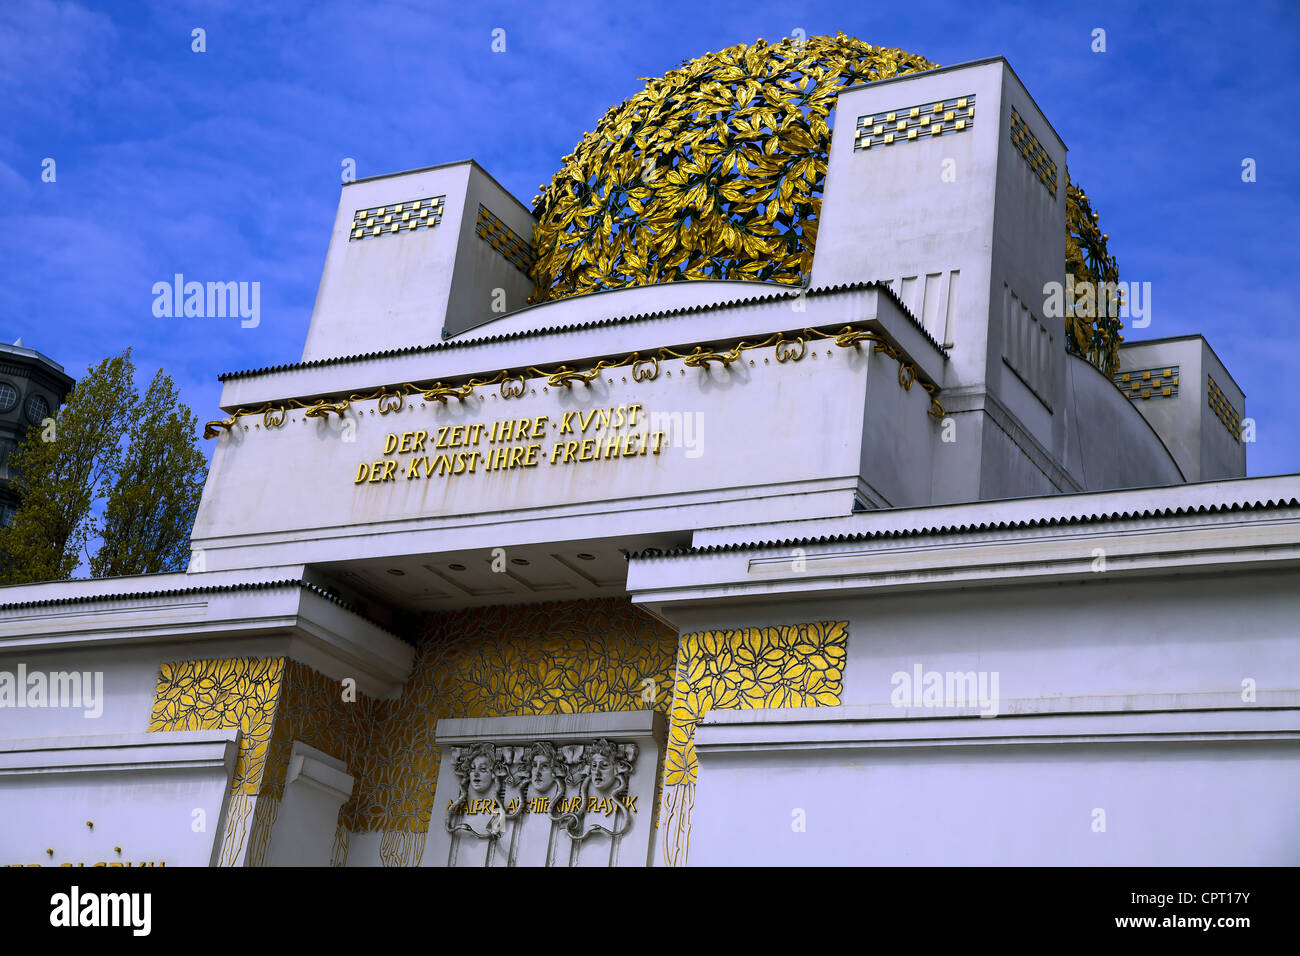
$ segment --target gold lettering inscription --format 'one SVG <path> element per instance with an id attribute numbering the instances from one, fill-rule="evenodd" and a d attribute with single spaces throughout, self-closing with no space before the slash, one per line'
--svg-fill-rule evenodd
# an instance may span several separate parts
<path id="1" fill-rule="evenodd" d="M 67 862 L 51 865 L 60 868 L 83 868 L 88 866 L 93 868 L 98 867 L 114 868 L 147 867 L 166 867 L 165 861 L 143 861 L 139 862 L 121 861 L 111 862 L 101 861 L 92 863 L 78 862 Z M 14 863 L 12 864 L 3 864 L 6 868 L 11 867 L 40 868 L 45 864 L 28 864 Z"/>
<path id="2" fill-rule="evenodd" d="M 450 425 L 386 434 L 380 460 L 358 462 L 353 485 L 394 482 L 400 473 L 406 480 L 446 478 L 478 472 L 495 472 L 546 466 L 575 465 L 661 454 L 668 434 L 637 427 L 643 408 L 639 403 L 562 412 L 557 420 L 548 415 L 457 425 Z M 548 430 L 554 437 L 547 442 Z"/>

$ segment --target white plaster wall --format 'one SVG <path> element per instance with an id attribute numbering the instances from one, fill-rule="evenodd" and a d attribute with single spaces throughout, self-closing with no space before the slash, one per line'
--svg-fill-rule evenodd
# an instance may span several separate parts
<path id="1" fill-rule="evenodd" d="M 468 162 L 348 183 L 342 190 L 303 355 L 303 360 L 383 350 L 439 341 L 450 292 L 462 217 L 476 218 L 478 206 L 466 211 L 466 195 L 471 166 Z M 437 226 L 354 241 L 348 239 L 356 210 L 432 197 L 444 195 L 442 219 Z"/>
<path id="2" fill-rule="evenodd" d="M 1216 575 L 1112 580 L 1099 573 L 1095 581 L 1055 587 L 998 587 L 880 596 L 846 601 L 825 594 L 822 600 L 751 605 L 744 608 L 673 612 L 683 631 L 799 623 L 814 620 L 848 620 L 849 651 L 841 703 L 890 707 L 891 676 L 921 663 L 927 671 L 999 671 L 1001 698 L 1042 702 L 1037 709 L 1048 710 L 1054 698 L 1169 694 L 1240 693 L 1243 678 L 1254 678 L 1260 691 L 1278 692 L 1300 690 L 1300 655 L 1296 654 L 1295 620 L 1300 620 L 1300 594 L 1295 571 L 1258 571 Z"/>
<path id="3" fill-rule="evenodd" d="M 1050 477 L 1030 459 L 998 422 L 986 414 L 980 432 L 982 446 L 981 465 L 978 475 L 980 499 L 1036 496 L 1052 494 L 1061 490 L 1054 485 Z"/>
<path id="4" fill-rule="evenodd" d="M 814 752 L 776 756 L 702 755 L 691 837 L 691 865 L 1057 866 L 1062 865 L 1259 866 L 1300 864 L 1300 827 L 1294 809 L 1300 796 L 1300 746 L 1289 743 L 1074 744 Z M 807 815 L 804 833 L 791 828 L 796 808 Z M 1105 832 L 1092 830 L 1097 809 L 1105 810 Z"/>
<path id="5" fill-rule="evenodd" d="M 428 315 L 433 326 L 445 327 L 449 336 L 494 317 L 502 311 L 522 308 L 534 291 L 531 279 L 476 233 L 480 203 L 523 240 L 531 245 L 534 219 L 530 212 L 485 172 L 474 165 L 466 185 L 465 211 L 460 223 L 454 276 L 448 300 L 445 321 L 435 314 Z M 423 344 L 424 339 L 416 339 L 409 344 Z"/>
<path id="6" fill-rule="evenodd" d="M 1243 476 L 1246 472 L 1246 444 L 1234 438 L 1229 430 L 1210 409 L 1207 396 L 1208 378 L 1213 377 L 1217 386 L 1242 418 L 1246 417 L 1245 396 L 1207 343 L 1200 339 L 1202 372 L 1198 401 L 1201 418 L 1201 447 L 1200 476 L 1202 480 Z"/>
<path id="7" fill-rule="evenodd" d="M 104 699 L 101 716 L 95 717 L 83 707 L 0 708 L 0 740 L 36 737 L 73 737 L 90 734 L 144 733 L 148 726 L 162 662 L 247 656 L 277 656 L 287 652 L 288 639 L 263 638 L 201 645 L 162 643 L 134 647 L 70 649 L 31 654 L 0 654 L 0 670 L 16 675 L 19 662 L 25 664 L 28 672 L 76 671 L 103 674 Z"/>
<path id="8" fill-rule="evenodd" d="M 792 624 L 814 620 L 847 620 L 850 633 L 842 699 L 872 733 L 903 722 L 934 738 L 929 746 L 789 749 L 772 743 L 712 754 L 703 746 L 691 842 L 692 864 L 851 863 L 889 865 L 1043 864 L 1250 865 L 1300 863 L 1300 829 L 1293 810 L 1300 791 L 1300 723 L 1295 719 L 1300 672 L 1293 622 L 1300 618 L 1300 595 L 1293 570 L 1090 582 L 1066 587 L 1007 587 L 679 612 L 682 630 Z M 924 671 L 997 672 L 1000 712 L 995 718 L 966 717 L 960 734 L 1001 734 L 1007 720 L 1054 720 L 1059 739 L 980 746 L 958 739 L 956 708 L 893 707 L 894 674 L 919 667 Z M 1161 728 L 1191 733 L 1205 720 L 1259 719 L 1280 705 L 1292 708 L 1276 718 L 1291 735 L 1127 742 L 1125 734 Z M 1090 735 L 1098 711 L 1134 719 L 1130 727 L 1101 740 L 1072 743 L 1066 737 Z M 1092 832 L 1090 813 L 1100 806 L 1109 816 L 1106 834 Z M 793 809 L 808 811 L 807 833 L 791 830 Z M 1243 680 L 1255 681 L 1256 703 L 1242 702 Z"/>
<path id="9" fill-rule="evenodd" d="M 1001 97 L 1001 61 L 993 61 L 959 69 L 930 71 L 916 76 L 880 81 L 839 94 L 811 281 L 816 286 L 959 271 L 958 292 L 951 297 L 953 312 L 947 324 L 954 344 L 944 383 L 945 387 L 984 381 L 987 359 L 990 268 L 994 219 L 999 101 Z M 854 136 L 858 117 L 976 93 L 976 121 L 969 130 L 854 152 Z M 942 181 L 944 160 L 954 161 L 958 173 L 955 182 Z"/>
<path id="10" fill-rule="evenodd" d="M 0 863 L 29 865 L 160 864 L 171 866 L 208 866 L 219 843 L 234 765 L 237 730 L 188 732 L 155 739 L 149 735 L 88 735 L 50 739 L 48 746 L 40 750 L 41 741 L 0 741 Z"/>
<path id="11" fill-rule="evenodd" d="M 266 866 L 330 866 L 340 808 L 350 795 L 355 783 L 343 761 L 294 740 L 292 745 L 283 796 L 278 807 L 265 862 Z"/>
<path id="12" fill-rule="evenodd" d="M 1121 373 L 1164 366 L 1179 366 L 1179 393 L 1166 398 L 1129 401 L 1163 440 L 1187 481 L 1201 480 L 1201 407 L 1205 401 L 1203 377 L 1201 370 L 1201 346 L 1198 338 L 1189 337 L 1155 344 L 1125 343 L 1119 354 Z"/>
<path id="13" fill-rule="evenodd" d="M 108 777 L 96 775 L 71 775 L 47 778 L 4 779 L 0 791 L 0 816 L 7 822 L 0 830 L 0 863 L 43 864 L 113 862 L 162 862 L 169 866 L 209 866 L 220 821 L 227 780 L 205 771 L 175 773 L 145 773 Z M 194 811 L 203 811 L 203 830 L 194 830 L 200 819 Z M 95 823 L 93 830 L 85 825 L 88 820 Z"/>
<path id="14" fill-rule="evenodd" d="M 507 402 L 495 388 L 481 388 L 467 402 L 409 402 L 405 411 L 379 416 L 374 402 L 356 403 L 347 434 L 338 421 L 291 419 L 279 430 L 262 430 L 255 418 L 220 440 L 207 484 L 240 507 L 222 507 L 209 495 L 196 523 L 195 545 L 204 549 L 209 568 L 439 552 L 491 542 L 503 546 L 530 541 L 614 536 L 758 520 L 771 514 L 773 497 L 783 498 L 782 508 L 807 514 L 848 513 L 859 474 L 868 361 L 884 392 L 899 391 L 896 366 L 864 350 L 826 345 L 813 357 L 781 364 L 771 348 L 749 350 L 732 367 L 688 368 L 679 360 L 664 361 L 656 381 L 633 382 L 630 369 L 611 370 L 589 386 L 548 387 L 544 379 L 530 379 L 528 395 Z M 382 460 L 386 434 L 515 419 L 529 419 L 547 415 L 540 465 L 487 472 L 481 460 L 474 474 L 407 479 L 404 467 L 392 482 L 356 482 L 358 464 Z M 549 463 L 559 433 L 563 413 L 635 404 L 648 425 L 663 415 L 694 423 L 696 446 L 674 441 L 655 454 L 581 463 Z M 294 482 L 267 479 L 287 469 L 312 476 L 311 494 L 303 494 Z M 914 422 L 909 440 L 923 448 L 933 427 Z M 829 488 L 842 490 L 832 512 L 812 493 Z M 920 385 L 912 386 L 908 407 L 928 408 Z M 592 431 L 585 435 L 604 441 L 609 432 Z M 696 517 L 683 510 L 690 506 L 708 514 Z M 476 451 L 489 453 L 493 447 L 482 440 Z"/>
<path id="15" fill-rule="evenodd" d="M 1176 338 L 1126 343 L 1120 353 L 1120 370 L 1124 372 L 1171 366 L 1179 366 L 1179 393 L 1168 397 L 1130 401 L 1164 441 L 1188 481 L 1213 480 L 1245 476 L 1246 444 L 1235 439 L 1209 407 L 1207 391 L 1210 376 L 1239 414 L 1245 416 L 1244 395 L 1202 336 L 1190 335 Z"/>
<path id="16" fill-rule="evenodd" d="M 1041 445 L 1059 457 L 1067 426 L 1054 411 L 1061 405 L 1062 372 L 1066 360 L 1064 319 L 1045 316 L 1045 284 L 1064 281 L 1067 177 L 1067 147 L 1010 68 L 1001 70 L 1001 94 L 996 121 L 997 180 L 989 289 L 989 362 L 987 375 L 989 387 Z M 1004 323 L 1010 320 L 1002 307 L 1007 287 L 1027 307 L 1036 321 L 1050 330 L 1052 347 L 1048 362 L 1049 373 L 1036 385 L 1047 407 L 1001 361 L 1006 352 Z M 1057 189 L 1053 197 L 1011 141 L 1010 123 L 1014 109 L 1057 167 Z"/>
<path id="17" fill-rule="evenodd" d="M 1086 489 L 1116 489 L 1181 483 L 1185 479 L 1175 461 L 1152 426 L 1105 375 L 1085 361 L 1074 356 L 1067 356 L 1065 379 L 1070 431 L 1066 447 L 1066 464 L 1079 475 Z"/>
<path id="18" fill-rule="evenodd" d="M 931 499 L 931 483 L 937 447 L 941 444 L 942 423 L 930 414 L 931 398 L 917 382 L 907 391 L 898 385 L 898 363 L 882 354 L 871 352 L 868 359 L 870 371 L 867 382 L 860 453 L 860 472 L 868 486 L 886 507 L 903 507 L 928 503 Z M 838 416 L 839 412 L 832 410 L 830 414 Z"/>

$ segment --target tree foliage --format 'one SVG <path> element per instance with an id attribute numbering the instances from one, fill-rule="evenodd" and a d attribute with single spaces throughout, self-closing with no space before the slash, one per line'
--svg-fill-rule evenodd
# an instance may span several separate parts
<path id="1" fill-rule="evenodd" d="M 190 533 L 201 494 L 207 462 L 195 443 L 196 415 L 180 402 L 174 382 L 159 369 L 151 383 L 129 431 L 129 443 L 115 481 L 107 497 L 102 526 L 102 544 L 89 565 L 94 576 L 152 573 L 184 569 L 188 563 Z"/>
<path id="2" fill-rule="evenodd" d="M 184 569 L 188 551 L 188 539 L 201 490 L 205 462 L 194 437 L 195 415 L 179 401 L 173 382 L 159 371 L 142 402 L 133 382 L 135 369 L 128 349 L 91 367 L 53 418 L 53 427 L 30 427 L 9 459 L 9 469 L 19 494 L 19 505 L 10 523 L 0 530 L 0 583 L 13 584 L 69 578 L 86 557 L 93 575 L 131 574 Z M 100 536 L 104 542 L 93 557 L 88 552 L 89 543 Z M 95 513 L 98 502 L 106 501 L 102 520 Z"/>

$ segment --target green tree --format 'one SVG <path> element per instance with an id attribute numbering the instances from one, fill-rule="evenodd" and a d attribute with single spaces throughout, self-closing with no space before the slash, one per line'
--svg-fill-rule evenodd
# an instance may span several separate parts
<path id="1" fill-rule="evenodd" d="M 89 563 L 93 576 L 151 573 L 184 570 L 190 557 L 189 540 L 206 473 L 206 461 L 196 442 L 196 415 L 181 402 L 173 381 L 159 369 L 152 381 L 129 429 L 129 443 L 104 510 L 101 546 Z"/>
<path id="2" fill-rule="evenodd" d="M 68 578 L 86 556 L 93 576 L 137 574 L 185 569 L 189 554 L 189 536 L 200 499 L 206 462 L 196 443 L 196 415 L 180 401 L 174 382 L 159 369 L 142 401 L 133 383 L 135 370 L 128 349 L 88 370 L 54 419 L 53 428 L 32 427 L 23 437 L 7 463 L 19 492 L 19 505 L 9 525 L 0 529 L 0 583 L 12 584 Z M 102 544 L 92 557 L 87 546 L 97 536 Z M 105 500 L 102 519 L 96 519 L 95 504 Z"/>
<path id="3" fill-rule="evenodd" d="M 121 443 L 137 400 L 129 348 L 119 355 L 103 360 L 76 385 L 67 403 L 55 414 L 53 430 L 39 426 L 28 429 L 7 463 L 20 494 L 19 505 L 10 523 L 0 530 L 0 582 L 21 583 L 68 578 L 77 567 L 84 549 L 95 530 L 92 503 L 106 492 L 122 458 Z"/>

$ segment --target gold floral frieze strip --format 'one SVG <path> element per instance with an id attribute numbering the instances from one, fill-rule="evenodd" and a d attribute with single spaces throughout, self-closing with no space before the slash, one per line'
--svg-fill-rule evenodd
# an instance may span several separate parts
<path id="1" fill-rule="evenodd" d="M 847 649 L 847 622 L 820 622 L 801 625 L 703 632 L 683 635 L 679 644 L 664 780 L 669 787 L 697 781 L 698 765 L 694 744 L 694 731 L 701 718 L 710 710 L 747 710 L 793 707 L 835 706 L 839 704 Z"/>
<path id="2" fill-rule="evenodd" d="M 283 686 L 286 660 L 281 657 L 164 662 L 160 668 L 148 730 L 154 732 L 239 729 L 240 735 L 219 860 L 221 866 L 234 866 L 241 860 L 246 842 L 251 841 L 252 851 L 263 850 L 274 807 L 263 805 L 258 796 L 267 767 L 272 735 Z"/>
<path id="3" fill-rule="evenodd" d="M 438 226 L 445 209 L 445 196 L 435 196 L 356 210 L 350 229 L 349 241 L 358 241 Z"/>
<path id="4" fill-rule="evenodd" d="M 602 359 L 583 367 L 570 367 L 567 363 L 547 368 L 532 366 L 426 382 L 384 386 L 370 391 L 305 400 L 291 399 L 235 409 L 226 419 L 207 421 L 203 436 L 210 439 L 236 426 L 242 417 L 261 415 L 263 427 L 270 429 L 284 425 L 289 410 L 301 410 L 306 418 L 342 417 L 353 402 L 377 401 L 380 414 L 403 411 L 408 397 L 419 395 L 426 401 L 469 400 L 479 388 L 497 387 L 503 400 L 522 397 L 526 392 L 528 379 L 544 379 L 549 387 L 571 388 L 577 383 L 589 383 L 604 371 L 628 367 L 635 382 L 657 380 L 663 361 L 680 360 L 688 367 L 706 369 L 716 364 L 724 368 L 739 360 L 743 351 L 772 347 L 779 363 L 803 360 L 811 341 L 832 340 L 838 348 L 861 348 L 865 343 L 898 363 L 898 383 L 907 391 L 917 382 L 930 398 L 929 415 L 941 420 L 947 413 L 937 398 L 939 386 L 918 379 L 920 371 L 888 337 L 862 326 L 846 325 L 838 328 L 807 328 L 797 331 L 775 332 L 756 340 L 738 340 L 726 346 L 701 345 L 659 348 L 645 352 L 633 352 L 616 359 Z"/>
<path id="5" fill-rule="evenodd" d="M 463 610 L 432 616 L 401 696 L 378 710 L 373 742 L 363 751 L 365 766 L 359 780 L 350 829 L 384 832 L 381 858 L 385 865 L 410 865 L 421 846 L 399 835 L 425 832 L 430 824 L 442 752 L 434 733 L 438 719 L 608 712 L 653 709 L 667 715 L 671 702 L 677 637 L 673 631 L 622 599 L 611 598 Z"/>
<path id="6" fill-rule="evenodd" d="M 1014 107 L 1011 114 L 1010 132 L 1011 143 L 1019 150 L 1025 161 L 1054 198 L 1057 193 L 1057 166 L 1038 139 L 1029 129 L 1027 124 Z"/>
<path id="7" fill-rule="evenodd" d="M 854 144 L 855 151 L 869 150 L 874 146 L 883 146 L 964 131 L 973 127 L 975 115 L 975 94 L 960 97 L 930 102 L 900 109 L 864 115 L 858 118 Z"/>
<path id="8" fill-rule="evenodd" d="M 695 729 L 705 714 L 712 710 L 748 710 L 793 707 L 839 706 L 847 654 L 847 622 L 821 622 L 798 625 L 702 632 L 682 635 L 678 648 L 669 731 L 662 778 L 661 843 L 665 865 L 684 866 L 687 861 L 698 764 L 695 748 Z"/>
<path id="9" fill-rule="evenodd" d="M 512 230 L 501 220 L 480 203 L 476 228 L 476 234 L 490 245 L 498 253 L 527 275 L 536 261 L 536 256 L 531 243 Z"/>
<path id="10" fill-rule="evenodd" d="M 265 766 L 285 669 L 284 657 L 166 662 L 161 665 L 148 731 L 188 731 L 238 728 L 241 732 L 239 748 L 232 791 L 255 796 L 259 791 Z"/>

